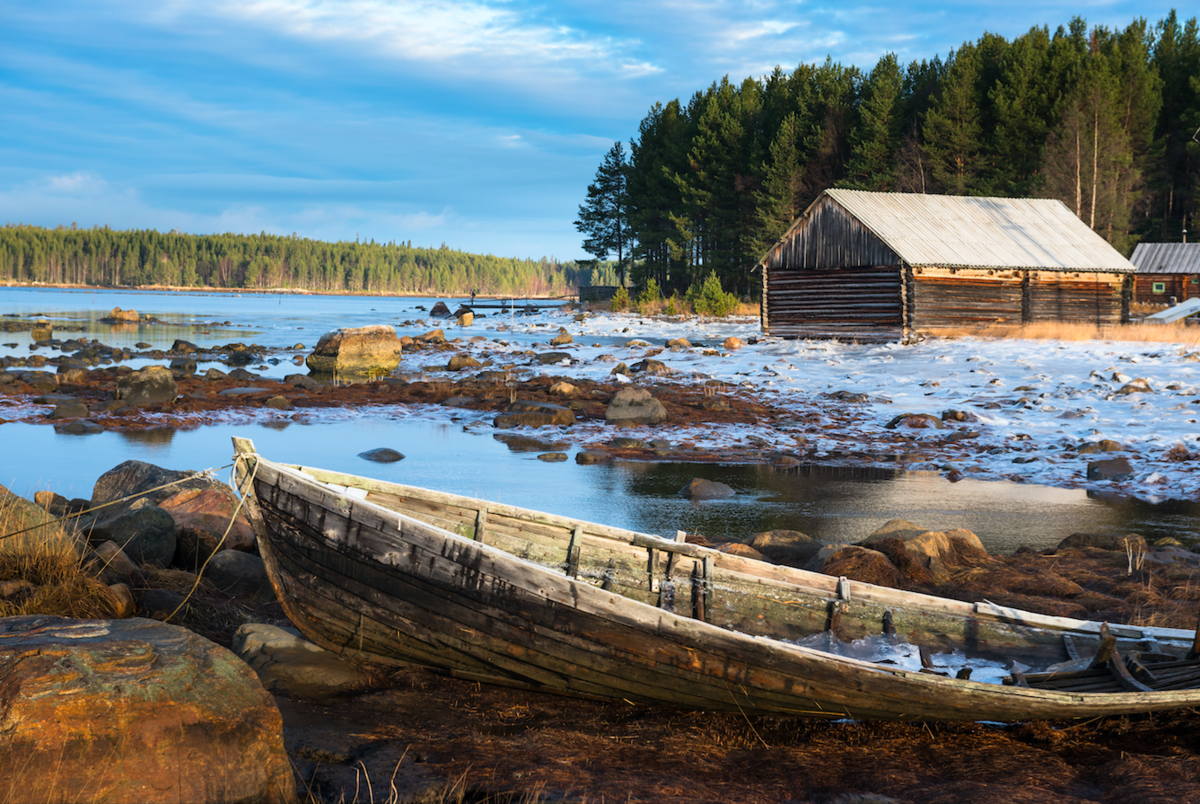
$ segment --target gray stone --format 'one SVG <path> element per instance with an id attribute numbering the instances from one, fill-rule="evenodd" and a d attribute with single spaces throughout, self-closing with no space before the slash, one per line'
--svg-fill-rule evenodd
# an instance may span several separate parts
<path id="1" fill-rule="evenodd" d="M 518 400 L 506 407 L 504 413 L 496 417 L 493 425 L 498 428 L 510 428 L 524 426 L 537 427 L 562 425 L 573 425 L 576 420 L 574 412 L 567 408 L 553 404 Z"/>
<path id="2" fill-rule="evenodd" d="M 904 413 L 896 416 L 884 426 L 888 429 L 894 429 L 901 426 L 914 429 L 947 429 L 941 418 L 929 414 L 915 413 Z"/>
<path id="3" fill-rule="evenodd" d="M 639 424 L 658 424 L 666 421 L 668 417 L 666 408 L 645 389 L 634 387 L 624 387 L 617 392 L 607 406 L 605 416 L 607 421 L 630 421 Z"/>
<path id="4" fill-rule="evenodd" d="M 397 462 L 406 458 L 403 454 L 393 449 L 380 447 L 359 453 L 357 457 L 377 463 L 392 463 Z"/>
<path id="5" fill-rule="evenodd" d="M 607 454 L 595 451 L 581 451 L 576 453 L 575 460 L 577 464 L 584 465 L 589 465 L 605 463 L 609 462 L 611 459 Z"/>
<path id="6" fill-rule="evenodd" d="M 218 394 L 219 396 L 232 397 L 252 396 L 258 394 L 263 394 L 268 392 L 268 388 L 258 387 L 239 387 L 221 390 Z"/>
<path id="7" fill-rule="evenodd" d="M 459 371 L 471 368 L 477 368 L 483 366 L 480 362 L 474 358 L 468 355 L 454 355 L 449 361 L 446 367 L 446 371 Z"/>
<path id="8" fill-rule="evenodd" d="M 1087 468 L 1087 480 L 1109 480 L 1116 481 L 1128 479 L 1133 476 L 1134 470 L 1127 457 L 1120 457 L 1111 459 L 1089 462 Z"/>
<path id="9" fill-rule="evenodd" d="M 184 376 L 191 376 L 195 374 L 197 370 L 197 365 L 196 361 L 190 358 L 176 358 L 170 361 L 169 369 Z"/>
<path id="10" fill-rule="evenodd" d="M 635 364 L 632 368 L 633 372 L 638 373 L 646 373 L 656 375 L 668 375 L 673 372 L 666 364 L 660 361 L 652 359 L 645 359 Z"/>
<path id="11" fill-rule="evenodd" d="M 542 364 L 553 364 L 560 363 L 565 360 L 571 360 L 571 354 L 566 352 L 549 352 L 537 354 L 534 357 L 535 362 Z"/>
<path id="12" fill-rule="evenodd" d="M 341 695 L 363 692 L 379 686 L 380 675 L 368 670 L 361 665 L 324 649 L 307 640 L 294 628 L 255 623 L 248 623 L 237 629 L 232 642 L 233 651 L 257 673 L 264 687 L 274 693 L 296 697 L 321 699 Z"/>
<path id="13" fill-rule="evenodd" d="M 104 428 L 97 423 L 81 418 L 65 424 L 55 426 L 55 432 L 70 435 L 89 435 L 104 432 Z"/>
<path id="14" fill-rule="evenodd" d="M 256 555 L 238 550 L 221 550 L 212 557 L 205 570 L 205 575 L 220 591 L 231 596 L 239 597 L 256 595 L 270 597 L 273 593 L 262 558 Z"/>
<path id="15" fill-rule="evenodd" d="M 138 563 L 166 567 L 171 565 L 177 549 L 177 529 L 173 518 L 164 510 L 153 504 L 146 504 L 96 526 L 92 530 L 90 538 L 94 541 L 112 541 L 119 545 L 132 560 Z"/>
<path id="16" fill-rule="evenodd" d="M 76 399 L 71 399 L 58 402 L 48 418 L 53 420 L 66 419 L 85 419 L 89 416 L 89 411 L 86 405 L 83 401 Z"/>
<path id="17" fill-rule="evenodd" d="M 178 618 L 187 602 L 185 596 L 177 592 L 163 589 L 150 589 L 141 593 L 137 600 L 137 608 L 141 615 L 149 618 L 163 620 L 170 617 Z"/>
<path id="18" fill-rule="evenodd" d="M 299 374 L 291 374 L 284 377 L 284 382 L 294 387 L 302 388 L 309 390 L 320 387 L 320 383 L 307 375 Z"/>
<path id="19" fill-rule="evenodd" d="M 736 492 L 729 486 L 723 483 L 694 477 L 679 493 L 683 497 L 694 500 L 717 499 L 734 496 Z"/>
<path id="20" fill-rule="evenodd" d="M 128 406 L 137 407 L 151 405 L 162 405 L 174 401 L 179 389 L 169 369 L 162 366 L 150 366 L 126 375 L 117 381 L 116 398 Z"/>
<path id="21" fill-rule="evenodd" d="M 565 462 L 568 457 L 564 452 L 551 452 L 549 453 L 544 453 L 537 455 L 537 460 L 545 462 Z"/>

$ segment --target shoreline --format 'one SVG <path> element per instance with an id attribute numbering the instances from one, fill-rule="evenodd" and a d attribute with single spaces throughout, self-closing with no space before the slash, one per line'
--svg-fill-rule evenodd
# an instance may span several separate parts
<path id="1" fill-rule="evenodd" d="M 184 293 L 202 295 L 227 295 L 236 296 L 245 294 L 347 297 L 444 299 L 470 298 L 471 293 L 459 294 L 437 293 L 422 291 L 396 293 L 377 291 L 320 291 L 297 288 L 230 288 L 153 285 L 135 286 L 104 286 L 0 281 L 0 288 L 12 289 L 106 291 L 130 293 L 148 292 L 153 293 Z M 561 300 L 578 299 L 577 295 L 556 296 L 540 294 L 520 295 L 490 294 L 476 294 L 476 300 L 507 300 L 512 299 L 545 300 Z"/>

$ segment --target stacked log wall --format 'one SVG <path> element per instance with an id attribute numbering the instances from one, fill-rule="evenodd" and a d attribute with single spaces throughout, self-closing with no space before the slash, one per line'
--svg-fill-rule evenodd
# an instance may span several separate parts
<path id="1" fill-rule="evenodd" d="M 1125 275 L 1112 273 L 1029 271 L 1027 284 L 1028 308 L 1026 323 L 1050 322 L 1082 323 L 1103 326 L 1117 325 L 1128 320 L 1128 299 L 1125 290 Z"/>
<path id="2" fill-rule="evenodd" d="M 773 335 L 791 338 L 832 338 L 875 342 L 901 339 L 904 334 L 901 267 L 879 266 L 814 271 L 780 270 L 769 272 L 765 281 L 762 313 L 765 332 Z"/>
<path id="3" fill-rule="evenodd" d="M 912 329 L 933 329 L 982 326 L 997 324 L 1020 324 L 1023 317 L 1023 277 L 1021 271 L 917 267 L 913 269 L 913 310 L 911 322 Z"/>
<path id="4" fill-rule="evenodd" d="M 1137 274 L 1134 279 L 1133 297 L 1136 301 L 1154 304 L 1166 304 L 1173 295 L 1179 303 L 1190 298 L 1200 296 L 1200 274 Z M 1154 292 L 1155 283 L 1162 283 L 1163 292 Z"/>

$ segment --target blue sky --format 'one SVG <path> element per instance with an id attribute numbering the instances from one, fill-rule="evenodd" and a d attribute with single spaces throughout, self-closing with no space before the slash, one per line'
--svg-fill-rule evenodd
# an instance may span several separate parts
<path id="1" fill-rule="evenodd" d="M 496 0 L 124 0 L 0 0 L 0 222 L 215 232 L 270 232 L 330 240 L 404 240 L 505 256 L 581 258 L 574 217 L 604 152 L 618 139 L 628 141 L 652 103 L 688 96 L 726 74 L 736 80 L 831 57 L 869 70 L 884 52 L 896 52 L 902 62 L 945 53 L 987 30 L 1012 38 L 1035 26 L 1058 27 L 1078 13 L 1091 24 L 1124 27 L 1138 15 L 1156 23 L 1173 5 L 1154 2 L 919 2 L 896 0 L 888 3 L 689 0 L 610 0 L 603 2 Z"/>

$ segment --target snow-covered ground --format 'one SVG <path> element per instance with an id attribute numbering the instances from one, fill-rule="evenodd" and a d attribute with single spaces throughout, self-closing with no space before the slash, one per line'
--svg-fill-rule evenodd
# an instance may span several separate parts
<path id="1" fill-rule="evenodd" d="M 794 427 L 765 422 L 762 426 L 675 428 L 664 437 L 712 450 L 747 444 L 799 453 L 818 460 L 863 462 L 862 452 L 874 454 L 877 461 L 895 461 L 898 453 L 907 468 L 952 471 L 980 479 L 1008 479 L 1066 487 L 1083 487 L 1133 494 L 1145 499 L 1198 498 L 1200 483 L 1200 354 L 1178 345 L 1165 343 L 1034 341 L 1009 339 L 932 339 L 913 345 L 888 344 L 866 345 L 762 337 L 757 320 L 652 319 L 630 314 L 596 314 L 580 319 L 565 310 L 529 318 L 477 320 L 475 329 L 489 330 L 487 339 L 468 344 L 479 357 L 534 372 L 608 381 L 616 360 L 632 365 L 647 356 L 667 364 L 675 374 L 653 380 L 695 385 L 712 378 L 734 393 L 753 394 L 766 403 L 797 413 Z M 886 428 L 899 413 L 941 415 L 948 410 L 964 411 L 968 420 L 947 422 L 947 429 Z M 1132 463 L 1133 475 L 1125 480 L 1087 481 L 1087 463 L 1124 456 Z M 554 365 L 530 364 L 530 339 L 536 352 L 569 352 L 571 362 Z M 606 441 L 602 424 L 573 427 L 571 441 Z M 1103 441 L 1118 442 L 1122 451 L 1081 455 L 1080 448 Z M 549 346 L 561 327 L 575 339 L 570 346 Z M 663 349 L 668 340 L 683 337 L 694 346 L 686 349 Z M 732 351 L 721 346 L 728 336 L 740 337 L 748 345 Z M 427 355 L 430 367 L 444 362 L 444 353 Z M 845 401 L 846 394 L 865 395 L 866 401 Z"/>

